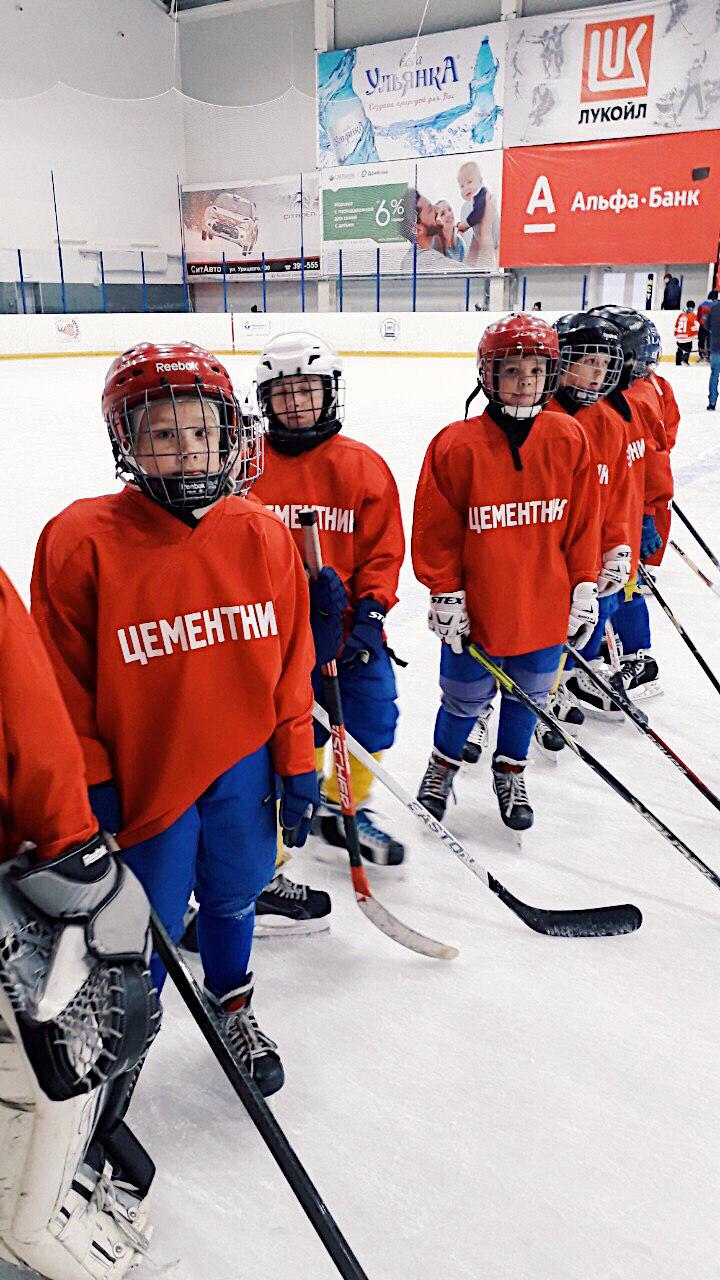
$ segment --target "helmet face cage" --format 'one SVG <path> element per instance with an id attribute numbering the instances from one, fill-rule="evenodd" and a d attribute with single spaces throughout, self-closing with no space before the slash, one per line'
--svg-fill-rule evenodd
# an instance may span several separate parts
<path id="1" fill-rule="evenodd" d="M 505 415 L 521 419 L 533 416 L 545 406 L 556 389 L 559 372 L 559 362 L 557 356 L 552 354 L 540 343 L 511 340 L 506 347 L 500 347 L 484 352 L 480 357 L 478 363 L 479 380 L 483 391 L 490 403 L 496 405 Z M 526 406 L 509 404 L 501 396 L 501 375 L 510 364 L 524 360 L 535 360 L 538 364 L 532 405 Z M 526 366 L 526 381 L 528 375 Z"/>
<path id="2" fill-rule="evenodd" d="M 623 354 L 619 341 L 612 343 L 608 341 L 571 341 L 564 343 L 561 336 L 560 343 L 560 373 L 559 382 L 578 404 L 590 404 L 610 394 L 618 385 L 623 370 Z"/>
<path id="3" fill-rule="evenodd" d="M 129 396 L 113 406 L 108 417 L 108 427 L 115 455 L 118 476 L 136 485 L 159 504 L 181 510 L 192 510 L 210 505 L 234 487 L 245 493 L 262 472 L 262 434 L 257 421 L 242 413 L 236 398 L 215 387 L 204 386 L 198 379 L 194 387 L 165 384 L 140 396 Z"/>
<path id="4" fill-rule="evenodd" d="M 638 344 L 635 356 L 630 371 L 631 380 L 636 380 L 647 377 L 657 365 L 662 351 L 661 339 L 658 330 L 652 321 L 646 321 L 644 334 Z"/>
<path id="5" fill-rule="evenodd" d="M 267 425 L 267 433 L 271 443 L 281 451 L 291 454 L 299 454 L 330 438 L 341 429 L 344 417 L 345 383 L 339 374 L 317 373 L 309 372 L 283 375 L 268 379 L 257 384 L 257 394 L 260 410 Z"/>

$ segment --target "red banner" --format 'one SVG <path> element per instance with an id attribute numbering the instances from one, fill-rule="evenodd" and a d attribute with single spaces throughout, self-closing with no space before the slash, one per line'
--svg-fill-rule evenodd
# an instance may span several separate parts
<path id="1" fill-rule="evenodd" d="M 505 267 L 553 265 L 627 264 L 660 261 L 713 262 L 720 232 L 720 130 L 589 143 L 513 148 L 504 152 L 500 264 Z"/>

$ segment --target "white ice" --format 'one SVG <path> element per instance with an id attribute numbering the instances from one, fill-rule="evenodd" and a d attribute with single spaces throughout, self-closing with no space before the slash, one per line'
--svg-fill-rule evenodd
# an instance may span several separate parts
<path id="1" fill-rule="evenodd" d="M 499 821 L 486 764 L 464 774 L 447 825 L 516 894 L 541 906 L 584 906 L 633 901 L 645 914 L 639 933 L 618 939 L 550 940 L 531 933 L 388 795 L 376 791 L 377 812 L 410 849 L 405 880 L 372 877 L 376 895 L 406 922 L 461 947 L 454 963 L 431 962 L 404 951 L 373 929 L 358 911 L 342 856 L 329 868 L 304 851 L 289 872 L 333 893 L 332 933 L 316 939 L 256 944 L 256 1006 L 262 1024 L 280 1043 L 288 1081 L 271 1106 L 372 1280 L 708 1280 L 717 1275 L 718 1146 L 719 892 L 581 763 L 566 752 L 557 769 L 535 758 L 527 780 L 537 819 L 521 854 L 511 845 Z M 153 1255 L 160 1264 L 176 1259 L 175 1280 L 329 1280 L 336 1272 L 174 992 L 168 989 L 164 1027 L 142 1077 L 130 1116 L 157 1163 Z M 47 520 L 73 499 L 115 488 L 110 450 L 98 407 L 106 359 L 4 362 L 0 368 L 0 561 L 26 596 L 36 537 Z M 415 482 L 427 442 L 442 425 L 460 415 L 475 374 L 470 359 L 347 359 L 347 432 L 380 450 L 396 473 L 409 532 Z M 401 729 L 386 764 L 412 792 L 428 758 L 437 703 L 438 644 L 426 629 L 426 593 L 414 580 L 408 556 L 388 629 L 390 644 L 411 663 L 400 676 Z M 582 740 L 718 872 L 718 814 L 634 728 L 589 725 Z M 720 793 L 717 733 L 720 699 L 664 615 L 652 607 L 653 636 L 666 694 L 646 707 L 657 730 Z M 715 548 L 719 547 L 720 416 L 705 413 L 707 372 L 663 366 L 677 392 L 683 416 L 675 458 L 678 500 Z M 702 653 L 720 671 L 720 603 L 670 550 L 658 581 Z M 677 520 L 673 532 L 695 561 L 711 567 Z M 228 361 L 238 381 L 252 377 L 251 359 Z"/>

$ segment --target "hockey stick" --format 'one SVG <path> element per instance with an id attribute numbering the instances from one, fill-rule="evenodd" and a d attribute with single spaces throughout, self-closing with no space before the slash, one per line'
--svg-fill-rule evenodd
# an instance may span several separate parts
<path id="1" fill-rule="evenodd" d="M 669 544 L 680 557 L 707 587 L 716 595 L 720 597 L 720 586 L 711 580 L 695 563 L 679 545 L 673 539 L 669 539 Z"/>
<path id="2" fill-rule="evenodd" d="M 374 898 L 362 860 L 351 776 L 346 734 L 343 717 L 336 662 L 332 661 L 322 667 L 324 687 L 329 709 L 329 722 L 333 754 L 344 824 L 346 845 L 350 861 L 351 875 L 357 903 L 368 919 L 387 936 L 408 949 L 431 958 L 449 960 L 459 955 L 456 948 L 430 938 L 404 925 Z M 303 532 L 306 562 L 311 576 L 315 578 L 323 567 L 317 522 L 317 512 L 312 509 L 299 511 L 299 519 Z"/>
<path id="3" fill-rule="evenodd" d="M 585 671 L 588 676 L 600 690 L 620 707 L 641 733 L 650 738 L 664 755 L 716 809 L 720 810 L 720 799 L 666 743 L 649 723 L 646 716 L 631 702 L 627 695 L 623 696 L 597 673 L 582 655 L 568 644 L 566 648 L 578 666 Z"/>
<path id="4" fill-rule="evenodd" d="M 483 666 L 500 681 L 503 687 L 547 725 L 557 730 L 563 738 L 567 746 L 659 833 L 664 836 L 675 849 L 716 887 L 720 890 L 720 876 L 691 850 L 680 838 L 594 756 L 568 733 L 563 724 L 543 708 L 471 641 L 466 650 Z"/>
<path id="5" fill-rule="evenodd" d="M 720 569 L 720 562 L 684 513 L 673 498 L 671 505 L 673 510 L 695 539 L 715 566 L 716 568 Z"/>
<path id="6" fill-rule="evenodd" d="M 525 924 L 536 932 L 548 936 L 573 938 L 611 936 L 632 932 L 640 926 L 642 919 L 639 909 L 631 904 L 585 909 L 542 909 L 522 902 L 501 884 L 416 798 L 412 797 L 380 763 L 346 731 L 346 740 L 352 754 L 435 836 Z M 330 729 L 330 721 L 324 709 L 315 703 L 313 716 L 325 729 Z"/>
<path id="7" fill-rule="evenodd" d="M 151 919 L 155 948 L 178 992 L 204 1037 L 217 1061 L 277 1164 L 344 1280 L 369 1280 L 365 1273 L 254 1081 L 238 1061 L 228 1041 L 211 1016 L 199 987 L 180 952 L 154 910 Z"/>
<path id="8" fill-rule="evenodd" d="M 661 607 L 718 693 L 720 694 L 720 683 L 672 610 L 659 591 L 652 576 L 640 564 L 638 572 L 639 581 L 647 586 L 652 595 L 656 598 Z"/>
<path id="9" fill-rule="evenodd" d="M 614 701 L 637 723 L 649 724 L 649 720 L 646 714 L 632 703 L 626 692 L 622 678 L 622 669 L 617 637 L 611 620 L 608 616 L 605 623 L 605 633 L 609 656 L 612 678 L 608 685 L 615 695 Z M 587 661 L 583 658 L 581 665 L 587 670 Z M 569 647 L 566 643 L 565 649 L 569 651 Z M 574 658 L 577 651 L 572 650 Z M 596 675 L 593 670 L 592 676 Z"/>

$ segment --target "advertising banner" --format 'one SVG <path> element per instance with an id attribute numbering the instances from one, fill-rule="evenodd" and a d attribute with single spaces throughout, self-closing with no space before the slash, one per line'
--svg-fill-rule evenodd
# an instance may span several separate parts
<path id="1" fill-rule="evenodd" d="M 342 249 L 342 269 L 345 274 L 375 274 L 379 248 L 381 273 L 412 273 L 416 260 L 418 273 L 470 273 L 495 271 L 498 266 L 500 204 L 501 151 L 477 154 L 436 157 L 415 162 L 399 161 L 390 164 L 324 171 L 322 178 L 322 259 L 324 273 L 337 275 Z"/>
<path id="2" fill-rule="evenodd" d="M 364 165 L 387 161 L 501 148 L 502 144 L 502 97 L 505 69 L 506 24 L 497 24 L 356 48 L 318 54 L 318 168 Z"/>
<path id="3" fill-rule="evenodd" d="M 317 173 L 262 182 L 202 184 L 183 187 L 181 194 L 182 214 L 188 278 L 221 279 L 223 272 L 223 254 L 227 276 L 258 275 L 263 253 L 267 272 L 299 272 L 303 250 L 306 271 L 319 271 L 319 187 Z"/>
<path id="4" fill-rule="evenodd" d="M 715 259 L 720 213 L 720 130 L 607 142 L 510 149 L 504 153 L 501 245 L 500 260 L 503 266 L 622 264 L 662 261 L 708 262 Z"/>
<path id="5" fill-rule="evenodd" d="M 710 0 L 663 0 L 647 3 L 633 2 L 509 21 L 504 142 L 506 147 L 579 140 L 595 141 L 600 139 L 720 128 L 720 8 Z"/>

